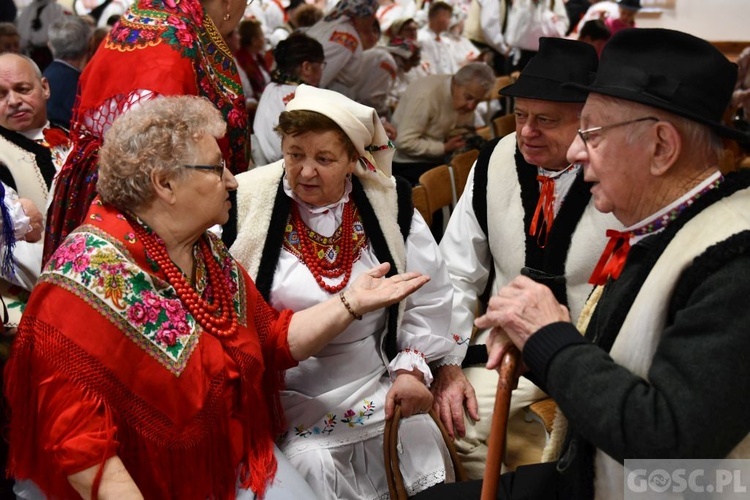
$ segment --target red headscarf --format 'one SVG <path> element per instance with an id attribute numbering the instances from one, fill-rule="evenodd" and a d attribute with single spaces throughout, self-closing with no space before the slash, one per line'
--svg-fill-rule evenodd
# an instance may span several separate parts
<path id="1" fill-rule="evenodd" d="M 248 165 L 247 136 L 247 116 L 241 83 L 231 53 L 214 24 L 198 0 L 138 0 L 120 19 L 95 54 L 81 76 L 78 101 L 74 113 L 71 135 L 75 145 L 58 177 L 52 205 L 48 217 L 45 240 L 44 263 L 48 259 L 67 234 L 81 223 L 96 192 L 98 151 L 106 131 L 116 117 L 143 99 L 150 99 L 160 95 L 197 95 L 206 97 L 221 111 L 228 125 L 227 136 L 219 142 L 229 168 L 234 174 L 246 170 Z"/>

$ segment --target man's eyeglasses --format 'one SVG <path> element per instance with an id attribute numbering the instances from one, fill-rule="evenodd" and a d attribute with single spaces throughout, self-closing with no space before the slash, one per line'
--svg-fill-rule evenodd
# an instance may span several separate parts
<path id="1" fill-rule="evenodd" d="M 652 116 L 648 116 L 640 118 L 616 123 L 608 125 L 589 128 L 584 130 L 578 129 L 577 132 L 586 147 L 588 146 L 588 142 L 593 134 L 600 133 L 606 130 L 639 122 L 651 120 L 656 121 L 660 121 L 660 119 Z"/>
<path id="2" fill-rule="evenodd" d="M 205 170 L 212 171 L 221 178 L 223 178 L 223 173 L 226 166 L 226 161 L 222 158 L 219 164 L 215 165 L 183 165 L 184 169 L 185 168 L 200 170 Z"/>
<path id="3" fill-rule="evenodd" d="M 316 61 L 318 62 L 314 62 L 314 64 L 320 64 L 320 66 L 321 70 L 324 70 L 327 65 L 327 62 L 325 61 Z"/>

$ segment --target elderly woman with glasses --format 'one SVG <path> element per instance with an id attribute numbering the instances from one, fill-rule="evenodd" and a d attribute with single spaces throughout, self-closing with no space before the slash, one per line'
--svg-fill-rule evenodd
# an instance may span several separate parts
<path id="1" fill-rule="evenodd" d="M 410 185 L 391 176 L 393 148 L 375 111 L 334 92 L 301 84 L 278 121 L 284 159 L 238 176 L 238 235 L 230 251 L 248 269 L 262 295 L 275 307 L 301 310 L 339 297 L 356 320 L 339 336 L 326 344 L 317 354 L 286 372 L 281 400 L 287 424 L 279 447 L 321 497 L 346 499 L 385 498 L 388 494 L 383 447 L 383 428 L 398 404 L 406 418 L 401 424 L 401 470 L 409 495 L 452 477 L 453 469 L 446 469 L 446 452 L 438 429 L 426 413 L 432 407 L 430 362 L 448 354 L 454 342 L 449 333 L 452 287 L 435 241 L 421 216 L 413 209 Z M 389 262 L 393 272 L 416 271 L 431 276 L 431 281 L 408 299 L 383 310 L 367 313 L 348 293 L 356 281 L 372 267 Z"/>
<path id="2" fill-rule="evenodd" d="M 229 192 L 238 185 L 226 167 L 218 143 L 226 128 L 219 111 L 204 99 L 184 96 L 155 99 L 115 120 L 105 139 L 100 156 L 99 196 L 91 206 L 84 224 L 70 234 L 51 258 L 28 303 L 8 367 L 5 390 L 12 412 L 10 429 L 11 473 L 28 493 L 36 484 L 48 498 L 96 497 L 205 499 L 210 498 L 314 498 L 314 494 L 274 447 L 273 440 L 283 424 L 279 394 L 282 372 L 317 352 L 353 322 L 352 308 L 364 314 L 400 301 L 430 279 L 415 272 L 383 277 L 389 270 L 388 264 L 370 266 L 343 294 L 299 312 L 271 308 L 242 268 L 219 240 L 205 230 L 229 219 Z"/>

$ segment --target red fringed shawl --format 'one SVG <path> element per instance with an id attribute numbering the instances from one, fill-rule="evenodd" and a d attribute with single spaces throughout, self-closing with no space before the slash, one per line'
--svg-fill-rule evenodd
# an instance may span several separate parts
<path id="1" fill-rule="evenodd" d="M 232 291 L 241 328 L 232 338 L 217 338 L 201 330 L 136 237 L 130 222 L 120 213 L 96 200 L 86 218 L 87 223 L 71 234 L 52 257 L 29 300 L 5 375 L 5 390 L 11 409 L 9 475 L 34 480 L 49 497 L 66 498 L 75 496 L 66 476 L 105 461 L 114 454 L 118 455 L 146 498 L 234 498 L 237 480 L 261 496 L 276 470 L 272 439 L 284 426 L 278 395 L 284 370 L 294 365 L 286 339 L 291 311 L 277 312 L 265 303 L 249 277 L 215 237 L 209 240 Z M 196 262 L 196 289 L 205 295 L 211 293 L 204 262 Z"/>
<path id="2" fill-rule="evenodd" d="M 207 97 L 221 112 L 228 125 L 227 135 L 219 142 L 230 170 L 236 174 L 248 168 L 247 115 L 241 83 L 230 51 L 198 0 L 138 0 L 122 17 L 105 39 L 81 75 L 78 99 L 70 132 L 74 147 L 59 175 L 46 227 L 44 258 L 45 263 L 67 234 L 81 223 L 96 192 L 98 152 L 105 132 L 117 116 L 140 100 L 153 98 L 157 95 L 195 95 Z"/>

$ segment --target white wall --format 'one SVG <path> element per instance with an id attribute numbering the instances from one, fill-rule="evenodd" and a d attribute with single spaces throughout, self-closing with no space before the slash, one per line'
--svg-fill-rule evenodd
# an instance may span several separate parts
<path id="1" fill-rule="evenodd" d="M 636 17 L 636 26 L 646 28 L 660 27 L 683 31 L 710 41 L 750 41 L 750 0 L 675 0 L 675 9 L 664 10 L 659 16 L 647 15 Z"/>

